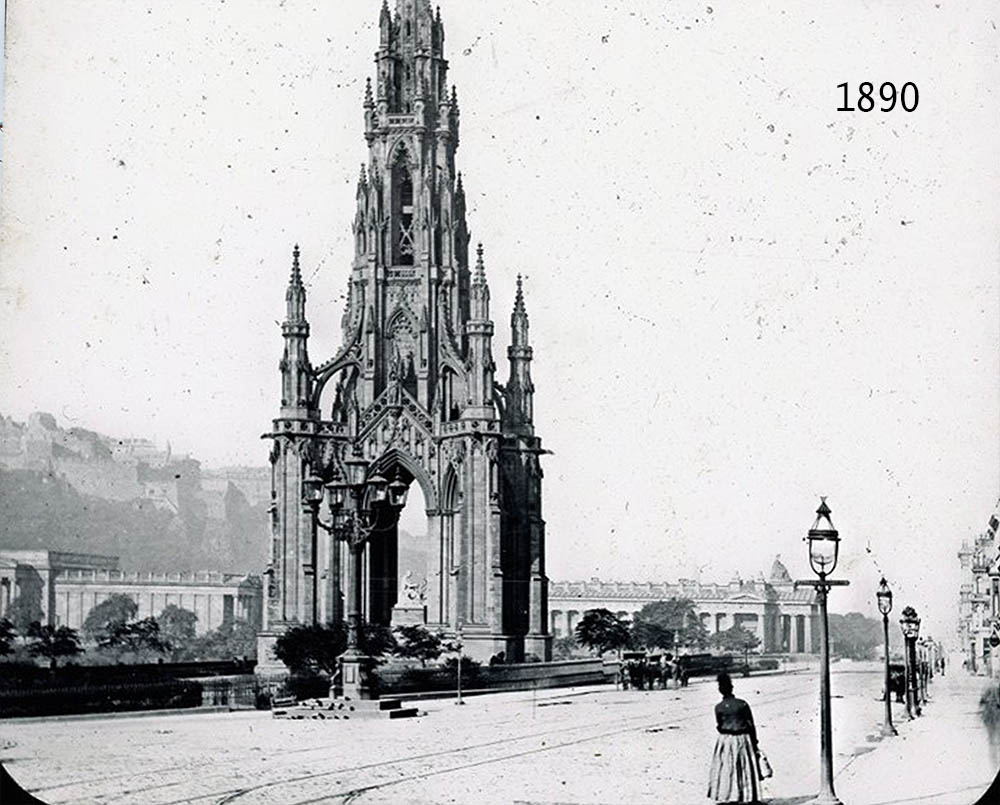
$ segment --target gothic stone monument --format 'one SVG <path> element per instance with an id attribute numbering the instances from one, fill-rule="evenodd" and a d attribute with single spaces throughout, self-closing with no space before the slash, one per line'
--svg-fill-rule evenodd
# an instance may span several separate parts
<path id="1" fill-rule="evenodd" d="M 357 184 L 357 212 L 352 224 L 355 248 L 342 324 L 342 346 L 332 358 L 314 366 L 307 352 L 309 332 L 297 245 L 294 251 L 283 333 L 281 408 L 270 433 L 272 477 L 271 541 L 263 628 L 259 640 L 260 669 L 277 668 L 271 650 L 276 636 L 292 625 L 343 619 L 347 547 L 336 536 L 315 527 L 302 483 L 310 475 L 328 481 L 346 477 L 344 460 L 366 459 L 369 474 L 418 484 L 427 507 L 426 579 L 400 579 L 397 527 L 374 533 L 363 548 L 363 620 L 374 624 L 425 622 L 430 629 L 453 634 L 461 627 L 466 653 L 483 660 L 502 650 L 513 661 L 530 654 L 550 660 L 544 530 L 541 508 L 541 441 L 534 433 L 528 325 L 520 276 L 512 313 L 507 384 L 496 382 L 490 300 L 481 245 L 470 270 L 465 193 L 454 160 L 459 141 L 459 110 L 455 88 L 447 89 L 443 23 L 426 0 L 398 0 L 394 15 L 383 1 L 375 82 L 367 84 L 363 107 L 368 157 Z"/>

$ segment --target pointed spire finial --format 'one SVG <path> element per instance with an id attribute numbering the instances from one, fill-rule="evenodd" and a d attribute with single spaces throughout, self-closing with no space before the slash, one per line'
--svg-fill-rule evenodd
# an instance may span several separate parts
<path id="1" fill-rule="evenodd" d="M 453 83 L 452 87 L 451 98 L 451 105 L 454 112 L 458 112 L 459 108 L 458 103 L 457 92 L 457 88 Z"/>
<path id="2" fill-rule="evenodd" d="M 515 313 L 526 313 L 524 304 L 522 276 L 519 272 L 517 276 L 516 285 L 516 292 L 514 309 Z"/>
<path id="3" fill-rule="evenodd" d="M 298 285 L 302 284 L 300 269 L 300 251 L 299 246 L 296 242 L 293 249 L 293 260 L 291 278 L 292 284 Z"/>
<path id="4" fill-rule="evenodd" d="M 365 108 L 370 108 L 374 106 L 374 103 L 372 89 L 371 77 L 370 76 L 366 78 L 366 83 L 364 101 Z"/>

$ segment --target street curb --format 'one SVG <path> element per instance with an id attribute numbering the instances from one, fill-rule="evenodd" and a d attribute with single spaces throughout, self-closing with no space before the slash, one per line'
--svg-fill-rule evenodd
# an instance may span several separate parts
<path id="1" fill-rule="evenodd" d="M 0 726 L 7 723 L 40 723 L 58 721 L 79 721 L 109 719 L 134 718 L 146 716 L 163 716 L 214 713 L 225 712 L 255 712 L 248 709 L 232 709 L 227 706 L 207 706 L 201 707 L 148 710 L 137 710 L 114 712 L 91 713 L 39 716 L 26 716 L 6 718 L 0 718 Z"/>

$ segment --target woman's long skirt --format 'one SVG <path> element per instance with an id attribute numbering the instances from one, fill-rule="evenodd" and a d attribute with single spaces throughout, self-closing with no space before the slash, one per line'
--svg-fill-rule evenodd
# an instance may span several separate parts
<path id="1" fill-rule="evenodd" d="M 711 763 L 708 796 L 718 802 L 754 803 L 759 801 L 760 791 L 760 784 L 755 752 L 748 734 L 719 734 L 716 743 Z"/>

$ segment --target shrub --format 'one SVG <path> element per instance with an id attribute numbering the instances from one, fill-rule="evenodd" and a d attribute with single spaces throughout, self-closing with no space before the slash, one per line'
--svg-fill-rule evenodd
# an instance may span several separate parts
<path id="1" fill-rule="evenodd" d="M 477 661 L 469 657 L 463 655 L 461 659 L 462 682 L 463 686 L 470 685 L 474 682 L 478 681 L 481 675 L 481 664 Z M 449 657 L 443 665 L 448 673 L 450 679 L 456 679 L 457 673 L 457 657 Z"/>
<path id="2" fill-rule="evenodd" d="M 202 689 L 199 683 L 191 681 L 172 680 L 165 682 L 124 683 L 101 685 L 86 685 L 47 687 L 34 687 L 25 689 L 0 691 L 0 712 L 6 717 L 54 715 L 82 713 L 194 707 L 200 706 L 202 699 Z"/>
<path id="3" fill-rule="evenodd" d="M 328 677 L 319 674 L 303 672 L 301 673 L 294 673 L 284 680 L 282 687 L 282 695 L 291 696 L 300 701 L 305 699 L 322 698 L 329 695 L 330 682 Z"/>

